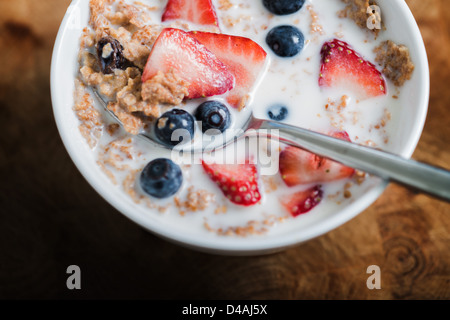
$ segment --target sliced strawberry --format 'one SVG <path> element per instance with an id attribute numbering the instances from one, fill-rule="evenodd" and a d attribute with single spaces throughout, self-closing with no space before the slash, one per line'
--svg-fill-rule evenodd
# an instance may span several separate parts
<path id="1" fill-rule="evenodd" d="M 218 20 L 217 15 L 211 0 L 169 0 L 167 4 L 164 12 L 162 16 L 162 21 L 179 20 L 183 20 L 198 24 L 199 25 L 205 25 L 218 26 Z"/>
<path id="2" fill-rule="evenodd" d="M 311 210 L 321 202 L 323 198 L 323 191 L 320 185 L 308 189 L 284 197 L 280 200 L 283 206 L 295 217 L 301 214 L 306 213 Z"/>
<path id="3" fill-rule="evenodd" d="M 244 164 L 215 164 L 202 161 L 203 168 L 213 181 L 218 185 L 225 196 L 232 202 L 238 205 L 249 206 L 256 204 L 261 200 L 261 196 L 258 185 L 258 175 L 256 165 L 248 163 Z"/>
<path id="4" fill-rule="evenodd" d="M 222 94 L 233 88 L 234 82 L 234 78 L 226 66 L 210 51 L 202 44 L 186 32 L 178 29 L 170 28 L 166 28 L 161 33 L 154 44 L 145 67 L 142 77 L 142 81 L 144 82 L 156 75 L 160 70 L 164 73 L 173 71 L 182 79 L 188 83 L 188 99 L 192 99 Z"/>
<path id="5" fill-rule="evenodd" d="M 296 147 L 288 146 L 280 153 L 279 166 L 281 176 L 285 183 L 290 187 L 302 184 L 326 182 L 347 178 L 353 175 L 355 170 L 328 159 L 320 157 L 316 155 Z M 330 135 L 343 140 L 351 141 L 348 135 L 346 132 L 335 132 Z"/>
<path id="6" fill-rule="evenodd" d="M 344 87 L 350 89 L 356 90 L 362 100 L 364 98 L 374 97 L 386 94 L 386 83 L 380 71 L 377 70 L 374 64 L 365 60 L 345 42 L 335 39 L 324 44 L 321 51 L 321 68 L 319 78 L 319 86 L 326 87 Z"/>
<path id="7" fill-rule="evenodd" d="M 245 105 L 248 96 L 264 67 L 267 54 L 264 49 L 251 39 L 244 37 L 222 34 L 195 31 L 190 33 L 217 56 L 228 68 L 234 76 L 236 81 L 234 89 L 229 92 L 226 99 L 230 105 L 236 108 L 242 109 Z"/>

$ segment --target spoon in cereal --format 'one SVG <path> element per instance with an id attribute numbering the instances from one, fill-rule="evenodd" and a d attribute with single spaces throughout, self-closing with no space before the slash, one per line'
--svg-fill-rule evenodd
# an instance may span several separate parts
<path id="1" fill-rule="evenodd" d="M 224 135 L 222 139 L 214 139 L 215 143 L 208 142 L 206 146 L 203 139 L 195 139 L 197 143 L 178 144 L 176 148 L 184 152 L 201 153 L 210 152 L 225 148 L 245 136 L 257 135 L 272 139 L 276 139 L 285 144 L 301 148 L 322 157 L 331 159 L 349 167 L 372 174 L 388 181 L 393 181 L 450 202 L 450 171 L 412 160 L 381 150 L 361 145 L 294 126 L 277 121 L 256 118 L 251 113 L 245 124 L 238 130 L 234 130 L 231 135 Z M 171 148 L 159 142 L 151 130 L 141 132 L 137 135 L 160 147 Z M 119 124 L 123 125 L 117 116 L 107 108 L 107 104 L 95 89 L 95 94 L 102 106 Z"/>

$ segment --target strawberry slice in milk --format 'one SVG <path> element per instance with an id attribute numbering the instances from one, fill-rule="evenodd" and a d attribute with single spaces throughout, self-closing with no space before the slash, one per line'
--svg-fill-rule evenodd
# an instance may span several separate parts
<path id="1" fill-rule="evenodd" d="M 357 95 L 362 99 L 384 95 L 387 91 L 386 83 L 380 71 L 376 69 L 375 65 L 370 62 L 365 60 L 353 49 L 346 43 L 340 40 L 335 39 L 325 43 L 322 47 L 321 54 L 321 66 L 319 78 L 319 86 L 324 87 L 341 87 L 354 90 Z"/>
<path id="2" fill-rule="evenodd" d="M 188 33 L 180 29 L 166 28 L 161 32 L 156 41 L 148 58 L 142 77 L 142 83 L 155 76 L 160 71 L 164 73 L 169 72 L 174 72 L 180 77 L 188 83 L 188 92 L 187 99 L 192 99 L 222 94 L 232 89 L 234 85 L 234 77 L 225 64 L 221 61 L 209 50 L 202 44 Z"/>
<path id="3" fill-rule="evenodd" d="M 231 35 L 206 32 L 192 31 L 191 34 L 217 56 L 228 68 L 234 76 L 236 81 L 235 86 L 227 95 L 226 99 L 229 104 L 235 108 L 242 109 L 245 105 L 254 86 L 264 69 L 267 54 L 263 48 L 251 39 L 243 37 Z"/>
<path id="4" fill-rule="evenodd" d="M 280 201 L 283 206 L 291 215 L 295 217 L 301 214 L 309 212 L 321 202 L 323 198 L 323 192 L 322 188 L 320 185 L 313 187 L 306 190 L 295 193 L 294 194 L 282 197 Z"/>
<path id="5" fill-rule="evenodd" d="M 224 195 L 232 202 L 238 205 L 249 206 L 257 204 L 261 199 L 261 194 L 258 185 L 258 174 L 257 167 L 253 164 L 248 163 L 242 164 L 219 164 L 209 163 L 205 161 L 202 161 L 203 168 L 210 178 L 210 179 L 216 183 Z"/>
<path id="6" fill-rule="evenodd" d="M 199 25 L 206 26 L 218 26 L 218 20 L 217 15 L 211 0 L 169 0 L 162 16 L 162 21 L 183 20 L 191 22 Z"/>
<path id="7" fill-rule="evenodd" d="M 350 177 L 354 174 L 355 170 L 328 159 L 320 157 L 316 155 L 296 147 L 288 146 L 280 154 L 279 167 L 281 176 L 286 185 L 291 187 L 303 184 L 327 182 L 338 180 Z M 346 132 L 336 132 L 331 134 L 333 137 L 348 141 L 351 140 Z"/>

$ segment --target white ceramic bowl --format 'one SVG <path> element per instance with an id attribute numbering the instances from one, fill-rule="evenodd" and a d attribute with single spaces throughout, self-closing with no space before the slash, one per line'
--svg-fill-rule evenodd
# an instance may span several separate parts
<path id="1" fill-rule="evenodd" d="M 55 119 L 62 139 L 69 154 L 79 170 L 85 178 L 102 197 L 128 218 L 155 234 L 173 242 L 189 247 L 213 253 L 240 255 L 260 254 L 274 252 L 303 242 L 323 234 L 347 222 L 371 205 L 384 191 L 386 183 L 378 183 L 355 201 L 330 215 L 318 215 L 303 227 L 293 228 L 284 234 L 275 237 L 267 236 L 234 239 L 230 240 L 225 237 L 205 238 L 200 235 L 184 233 L 145 214 L 133 207 L 131 199 L 117 188 L 112 187 L 110 182 L 97 166 L 91 151 L 77 129 L 79 124 L 73 110 L 73 98 L 74 82 L 77 72 L 77 56 L 82 28 L 87 25 L 89 15 L 88 0 L 74 0 L 68 9 L 60 28 L 53 51 L 51 78 L 51 92 Z M 427 113 L 429 94 L 429 74 L 427 57 L 424 44 L 418 27 L 406 3 L 402 0 L 377 0 L 382 10 L 387 29 L 391 30 L 388 37 L 396 42 L 404 44 L 410 49 L 411 56 L 416 66 L 412 79 L 407 84 L 408 96 L 408 104 L 401 109 L 398 118 L 396 135 L 391 138 L 391 144 L 397 154 L 410 158 L 420 138 Z"/>

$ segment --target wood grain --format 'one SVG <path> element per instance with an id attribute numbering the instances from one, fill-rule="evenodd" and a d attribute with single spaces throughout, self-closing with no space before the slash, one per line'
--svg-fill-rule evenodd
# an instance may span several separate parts
<path id="1" fill-rule="evenodd" d="M 3 66 L 0 81 L 0 175 L 2 179 L 0 190 L 0 298 L 75 299 L 121 298 L 174 299 L 181 298 L 208 299 L 450 299 L 450 204 L 405 189 L 397 185 L 390 185 L 385 192 L 370 208 L 348 223 L 325 235 L 281 253 L 258 257 L 228 257 L 209 255 L 182 248 L 155 237 L 125 218 L 106 203 L 82 178 L 68 156 L 59 137 L 52 114 L 49 84 L 49 70 L 52 47 L 60 21 L 70 0 L 0 0 L 0 60 Z M 450 14 L 446 0 L 408 0 L 424 37 L 429 56 L 431 75 L 431 93 L 428 119 L 414 158 L 450 169 L 450 92 L 447 87 L 450 80 Z M 65 286 L 67 265 L 78 264 L 82 271 L 82 291 L 68 291 Z M 368 290 L 366 268 L 371 264 L 380 265 L 382 274 L 382 290 Z"/>

